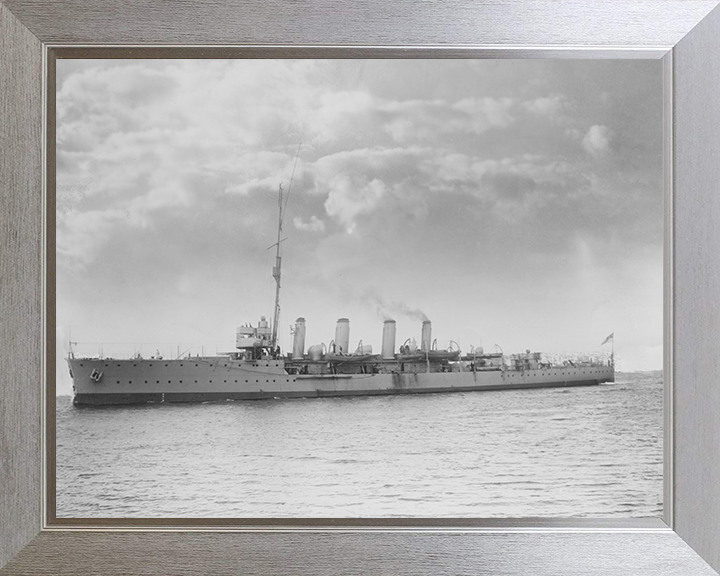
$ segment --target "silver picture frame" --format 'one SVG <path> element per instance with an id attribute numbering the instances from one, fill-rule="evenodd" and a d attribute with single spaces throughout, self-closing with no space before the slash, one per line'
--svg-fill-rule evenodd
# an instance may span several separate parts
<path id="1" fill-rule="evenodd" d="M 524 2 L 520 0 L 462 1 L 451 6 L 428 2 L 310 3 L 300 6 L 247 1 L 185 3 L 77 0 L 38 3 L 31 0 L 0 0 L 0 355 L 0 574 L 124 573 L 131 574 L 325 573 L 452 574 L 715 574 L 720 568 L 720 382 L 720 262 L 715 253 L 720 241 L 720 161 L 720 98 L 720 9 L 716 0 Z M 56 523 L 52 495 L 47 490 L 52 448 L 47 441 L 46 357 L 52 346 L 45 326 L 53 307 L 52 258 L 44 243 L 54 232 L 51 219 L 45 219 L 47 182 L 55 159 L 48 152 L 46 127 L 54 115 L 47 82 L 55 55 L 113 48 L 130 54 L 183 49 L 205 52 L 235 50 L 244 57 L 328 57 L 662 58 L 665 74 L 665 458 L 664 519 L 653 521 L 566 520 L 458 521 L 433 519 L 406 521 L 323 521 L 208 524 L 182 522 Z"/>

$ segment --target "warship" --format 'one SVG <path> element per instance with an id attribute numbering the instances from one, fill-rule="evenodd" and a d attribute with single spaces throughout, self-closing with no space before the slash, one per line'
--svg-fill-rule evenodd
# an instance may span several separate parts
<path id="1" fill-rule="evenodd" d="M 584 358 L 551 362 L 537 352 L 507 355 L 498 349 L 486 352 L 482 347 L 463 354 L 454 342 L 448 349 L 438 349 L 436 340 L 432 340 L 432 323 L 425 319 L 420 326 L 419 341 L 409 339 L 396 348 L 396 322 L 390 318 L 383 323 L 381 353 L 374 354 L 371 347 L 360 342 L 354 350 L 350 351 L 350 323 L 348 318 L 340 318 L 336 324 L 334 338 L 330 343 L 305 346 L 306 322 L 304 318 L 297 318 L 292 329 L 292 350 L 283 353 L 278 345 L 278 323 L 280 314 L 281 256 L 281 237 L 284 213 L 282 184 L 280 185 L 278 231 L 274 265 L 271 273 L 275 281 L 275 303 L 272 323 L 263 316 L 256 325 L 247 324 L 236 329 L 236 351 L 225 354 L 163 358 L 160 354 L 144 359 L 140 354 L 124 359 L 75 355 L 71 343 L 67 359 L 73 384 L 73 401 L 75 405 L 107 405 L 220 401 L 459 392 L 596 385 L 614 381 L 614 352 L 609 359 Z"/>

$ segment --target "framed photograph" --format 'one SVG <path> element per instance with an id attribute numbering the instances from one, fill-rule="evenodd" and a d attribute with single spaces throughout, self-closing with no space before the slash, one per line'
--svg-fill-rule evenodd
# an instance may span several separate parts
<path id="1" fill-rule="evenodd" d="M 48 139 L 57 170 L 48 187 L 56 234 L 47 247 L 55 256 L 55 306 L 54 407 L 55 430 L 49 430 L 48 482 L 58 524 L 140 518 L 191 519 L 318 518 L 380 518 L 662 517 L 663 325 L 663 69 L 661 60 L 429 59 L 193 59 L 186 49 L 178 58 L 108 59 L 96 47 L 91 58 L 64 58 L 62 49 L 54 50 L 56 118 Z"/>
<path id="2" fill-rule="evenodd" d="M 464 16 L 426 6 L 413 28 L 379 5 L 368 12 L 319 13 L 324 23 L 275 11 L 288 27 L 271 26 L 268 9 L 239 5 L 188 9 L 196 25 L 153 26 L 167 17 L 163 4 L 94 13 L 89 4 L 37 9 L 27 2 L 0 3 L 0 26 L 9 57 L 3 59 L 3 207 L 3 361 L 2 444 L 3 518 L 2 573 L 111 572 L 293 572 L 480 573 L 622 573 L 629 559 L 634 574 L 713 574 L 720 566 L 720 506 L 712 478 L 720 476 L 717 372 L 719 267 L 714 260 L 717 166 L 713 159 L 720 108 L 714 99 L 720 68 L 712 54 L 720 28 L 717 2 L 665 3 L 659 8 L 620 2 L 592 15 L 594 26 L 588 36 L 585 6 L 471 5 Z M 489 437 L 503 423 L 517 435 L 499 437 L 505 448 L 477 458 L 478 442 L 452 451 L 470 420 L 473 434 Z M 480 463 L 501 470 L 499 486 L 475 484 Z M 513 488 L 525 465 L 537 475 L 536 491 Z M 535 26 L 537 19 L 567 22 L 550 35 Z M 196 418 L 213 410 L 216 433 Z M 620 486 L 614 498 L 603 499 L 601 484 Z M 147 414 L 184 421 L 154 426 Z M 546 436 L 525 445 L 531 427 Z M 473 286 L 480 268 L 488 271 L 482 287 Z M 366 33 L 348 23 L 366 21 Z"/>

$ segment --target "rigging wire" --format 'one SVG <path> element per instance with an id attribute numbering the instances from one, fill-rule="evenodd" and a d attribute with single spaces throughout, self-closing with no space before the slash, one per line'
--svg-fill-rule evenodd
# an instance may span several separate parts
<path id="1" fill-rule="evenodd" d="M 284 205 L 282 210 L 281 227 L 284 220 L 287 206 L 292 188 L 292 186 L 297 165 L 302 144 L 300 141 L 297 151 L 293 168 Z"/>

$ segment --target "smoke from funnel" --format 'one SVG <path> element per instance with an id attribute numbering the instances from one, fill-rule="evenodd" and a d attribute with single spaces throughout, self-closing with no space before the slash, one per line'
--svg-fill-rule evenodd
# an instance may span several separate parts
<path id="1" fill-rule="evenodd" d="M 403 302 L 392 300 L 389 301 L 382 298 L 374 291 L 367 291 L 361 299 L 376 308 L 377 315 L 385 321 L 390 319 L 394 316 L 403 316 L 414 320 L 427 321 L 428 317 L 420 310 L 409 306 Z"/>

